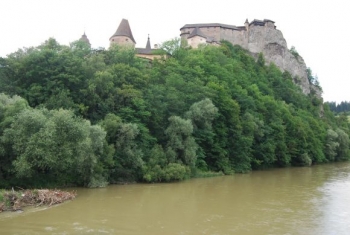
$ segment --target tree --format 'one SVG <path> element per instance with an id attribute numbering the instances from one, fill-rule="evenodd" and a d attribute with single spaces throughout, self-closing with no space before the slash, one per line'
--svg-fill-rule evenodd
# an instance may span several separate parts
<path id="1" fill-rule="evenodd" d="M 132 123 L 122 123 L 119 127 L 116 135 L 115 152 L 115 159 L 117 166 L 116 171 L 114 176 L 113 176 L 115 180 L 122 180 L 133 181 L 143 177 L 141 175 L 142 168 L 144 164 L 143 157 L 144 154 L 137 143 L 136 138 L 141 133 L 137 125 Z"/>
<path id="2" fill-rule="evenodd" d="M 189 111 L 185 113 L 185 117 L 191 120 L 194 126 L 194 130 L 193 135 L 198 145 L 196 165 L 198 169 L 205 170 L 209 170 L 206 161 L 206 155 L 210 154 L 214 139 L 215 133 L 213 132 L 212 125 L 213 120 L 218 116 L 218 110 L 209 98 L 205 99 L 195 103 L 190 107 Z"/>
<path id="3" fill-rule="evenodd" d="M 350 158 L 350 152 L 349 150 L 350 142 L 348 134 L 345 133 L 342 129 L 338 128 L 336 130 L 338 137 L 337 139 L 339 144 L 337 151 L 337 155 L 336 160 L 338 161 L 349 160 Z"/>
<path id="4" fill-rule="evenodd" d="M 295 58 L 298 59 L 299 56 L 300 58 L 300 56 L 295 47 L 293 46 L 292 46 L 289 51 L 291 52 L 289 53 L 292 53 Z"/>
<path id="5" fill-rule="evenodd" d="M 11 146 L 11 150 L 16 157 L 13 161 L 13 165 L 16 178 L 26 180 L 30 178 L 39 179 L 45 175 L 44 181 L 32 182 L 43 185 L 55 182 L 55 184 L 66 185 L 74 184 L 88 186 L 94 181 L 94 186 L 105 185 L 106 181 L 103 170 L 99 172 L 95 172 L 95 168 L 102 158 L 108 156 L 103 151 L 104 141 L 106 133 L 98 126 L 91 126 L 88 121 L 75 117 L 72 111 L 64 110 L 55 110 L 51 111 L 44 109 L 25 109 L 17 115 L 10 128 L 5 129 L 2 141 L 6 144 Z"/>
<path id="6" fill-rule="evenodd" d="M 8 185 L 19 181 L 22 185 L 53 183 L 60 185 L 73 184 L 92 186 L 103 185 L 107 180 L 112 183 L 120 180 L 154 182 L 180 180 L 195 174 L 197 169 L 204 171 L 221 171 L 226 174 L 272 167 L 303 166 L 330 161 L 345 160 L 349 158 L 349 142 L 350 126 L 346 112 L 350 103 L 344 101 L 335 107 L 342 113 L 336 117 L 324 104 L 324 115 L 320 118 L 320 106 L 323 102 L 316 95 L 317 89 L 313 89 L 309 96 L 304 95 L 289 72 L 283 72 L 273 64 L 266 66 L 263 53 L 254 59 L 245 49 L 224 41 L 218 47 L 204 46 L 194 50 L 180 44 L 180 39 L 174 39 L 164 43 L 162 47 L 170 56 L 165 60 L 154 60 L 151 65 L 135 57 L 135 50 L 131 48 L 113 47 L 109 49 L 91 49 L 81 42 L 74 42 L 69 46 L 60 45 L 53 38 L 36 47 L 21 49 L 5 58 L 0 58 L 0 90 L 12 96 L 0 95 L 0 179 Z M 317 79 L 308 68 L 309 82 L 317 86 Z M 104 130 L 87 122 L 84 117 L 94 124 L 99 123 Z M 23 99 L 14 95 L 22 95 Z"/>
<path id="7" fill-rule="evenodd" d="M 192 135 L 193 131 L 193 126 L 191 121 L 183 119 L 177 116 L 171 116 L 169 119 L 169 125 L 165 132 L 168 138 L 167 149 L 168 153 L 174 153 L 172 154 L 168 154 L 168 158 L 170 163 L 177 163 L 175 162 L 181 163 L 192 168 L 196 167 L 195 166 L 196 158 L 196 151 L 198 147 Z"/>
<path id="8" fill-rule="evenodd" d="M 325 152 L 328 160 L 333 161 L 334 161 L 337 154 L 337 150 L 339 146 L 339 143 L 337 142 L 338 136 L 338 134 L 334 131 L 332 129 L 328 129 L 327 132 L 327 141 L 325 147 L 326 148 Z"/>
<path id="9" fill-rule="evenodd" d="M 12 163 L 16 158 L 16 155 L 12 151 L 12 145 L 5 143 L 3 136 L 5 130 L 11 127 L 12 122 L 15 120 L 17 115 L 24 110 L 29 108 L 28 103 L 22 98 L 18 96 L 14 96 L 10 97 L 0 92 L 0 188 L 9 187 L 11 184 L 10 180 L 14 178 L 14 175 Z"/>
<path id="10" fill-rule="evenodd" d="M 181 41 L 181 38 L 175 38 L 168 41 L 163 42 L 160 46 L 160 48 L 159 52 L 162 53 L 162 52 L 168 54 L 177 59 L 179 59 L 185 56 L 186 54 L 186 50 L 183 45 L 185 44 Z"/>

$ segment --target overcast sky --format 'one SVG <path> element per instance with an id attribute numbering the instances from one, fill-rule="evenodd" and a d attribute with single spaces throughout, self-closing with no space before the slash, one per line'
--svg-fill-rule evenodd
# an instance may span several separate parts
<path id="1" fill-rule="evenodd" d="M 306 63 L 318 77 L 324 92 L 323 96 L 325 101 L 350 101 L 349 82 L 350 67 L 349 63 L 350 41 L 349 24 L 350 3 L 345 0 L 291 0 L 287 1 L 279 0 L 251 0 L 247 1 L 219 0 L 214 1 L 168 0 L 97 0 L 0 0 L 0 56 L 4 57 L 22 47 L 38 46 L 50 37 L 54 37 L 59 43 L 67 45 L 71 42 L 77 40 L 85 32 L 94 48 L 101 47 L 108 48 L 110 35 L 112 36 L 123 18 L 128 19 L 138 47 L 145 47 L 148 33 L 152 44 L 160 43 L 179 36 L 181 27 L 186 24 L 199 23 L 221 23 L 239 26 L 243 25 L 247 17 L 249 21 L 256 19 L 271 19 L 282 32 L 289 47 L 294 46 Z"/>

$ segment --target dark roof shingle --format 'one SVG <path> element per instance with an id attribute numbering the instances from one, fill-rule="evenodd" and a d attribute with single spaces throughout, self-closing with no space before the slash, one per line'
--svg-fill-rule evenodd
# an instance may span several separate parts
<path id="1" fill-rule="evenodd" d="M 206 27 L 217 27 L 226 28 L 230 29 L 239 30 L 238 27 L 234 26 L 235 25 L 230 25 L 218 23 L 200 23 L 198 24 L 187 24 L 183 26 L 180 30 L 182 30 L 184 28 L 194 28 L 199 27 L 197 28 Z"/>
<path id="2" fill-rule="evenodd" d="M 187 37 L 190 38 L 191 38 L 195 36 L 199 36 L 205 38 L 207 38 L 207 36 L 203 34 L 201 30 L 197 27 L 190 33 L 191 34 Z"/>
<path id="3" fill-rule="evenodd" d="M 124 19 L 123 18 L 117 30 L 111 37 L 111 38 L 115 36 L 124 36 L 129 37 L 136 45 L 136 42 L 132 34 L 130 26 L 128 20 Z"/>

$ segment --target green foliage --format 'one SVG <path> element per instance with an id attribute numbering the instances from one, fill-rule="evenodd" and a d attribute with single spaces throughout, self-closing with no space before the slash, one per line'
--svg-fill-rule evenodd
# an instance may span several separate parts
<path id="1" fill-rule="evenodd" d="M 200 178 L 205 178 L 210 177 L 223 176 L 224 174 L 224 173 L 220 171 L 221 172 L 217 172 L 205 171 L 197 170 L 195 176 L 193 177 Z"/>
<path id="2" fill-rule="evenodd" d="M 336 132 L 338 136 L 337 140 L 339 144 L 337 151 L 337 161 L 349 160 L 350 159 L 349 144 L 350 142 L 348 134 L 347 134 L 341 129 L 337 128 L 336 131 Z"/>
<path id="3" fill-rule="evenodd" d="M 298 59 L 300 56 L 295 47 L 293 46 L 292 46 L 289 51 L 291 52 L 296 59 Z"/>
<path id="4" fill-rule="evenodd" d="M 56 177 L 56 181 L 63 185 L 77 184 L 88 186 L 91 180 L 99 178 L 102 183 L 103 180 L 103 170 L 98 171 L 98 162 L 106 156 L 103 150 L 105 139 L 105 133 L 99 126 L 91 126 L 89 122 L 76 117 L 71 111 L 63 110 L 55 110 L 51 111 L 44 109 L 33 109 L 27 108 L 17 114 L 10 126 L 4 130 L 1 142 L 4 146 L 9 146 L 3 156 L 16 156 L 12 162 L 14 175 L 19 180 L 24 179 L 40 177 L 44 175 L 49 178 Z"/>
<path id="5" fill-rule="evenodd" d="M 131 171 L 131 174 L 134 175 L 141 169 L 144 164 L 142 158 L 143 158 L 143 154 L 135 141 L 140 132 L 136 124 L 127 123 L 123 123 L 119 128 L 117 133 L 116 148 L 116 158 L 117 162 L 123 166 L 123 168 L 129 172 Z"/>
<path id="6" fill-rule="evenodd" d="M 0 190 L 0 203 L 4 202 L 4 198 L 5 190 Z"/>
<path id="7" fill-rule="evenodd" d="M 337 142 L 338 136 L 338 134 L 334 131 L 332 129 L 328 129 L 327 132 L 327 141 L 325 146 L 326 148 L 326 154 L 328 158 L 330 161 L 334 161 L 337 154 L 337 152 L 336 152 L 339 146 L 339 143 Z"/>
<path id="8" fill-rule="evenodd" d="M 179 163 L 170 163 L 165 167 L 164 171 L 164 175 L 165 181 L 176 181 L 183 180 L 188 177 L 189 177 L 189 167 L 187 167 Z"/>
<path id="9" fill-rule="evenodd" d="M 161 51 L 162 51 L 178 59 L 184 56 L 186 52 L 186 49 L 184 49 L 184 43 L 183 41 L 182 43 L 180 38 L 175 38 L 168 41 L 162 43 L 160 46 Z"/>
<path id="10" fill-rule="evenodd" d="M 164 169 L 167 164 L 168 164 L 168 160 L 164 151 L 161 145 L 155 145 L 150 152 L 149 157 L 147 164 L 143 167 L 143 179 L 147 182 L 161 182 L 164 178 Z"/>
<path id="11" fill-rule="evenodd" d="M 196 128 L 211 128 L 212 124 L 212 122 L 217 115 L 218 114 L 218 110 L 215 106 L 210 99 L 207 98 L 203 100 L 195 103 L 191 106 L 189 111 L 185 114 L 186 118 L 190 119 L 195 124 Z"/>
<path id="12" fill-rule="evenodd" d="M 184 164 L 193 168 L 195 166 L 196 158 L 196 151 L 198 147 L 192 135 L 193 131 L 193 126 L 191 120 L 185 120 L 180 117 L 176 116 L 171 116 L 169 119 L 169 125 L 165 132 L 165 133 L 168 138 L 167 150 L 169 154 L 168 155 L 169 162 L 179 162 Z"/>
<path id="13" fill-rule="evenodd" d="M 310 83 L 311 84 L 315 85 L 316 87 L 322 91 L 322 88 L 320 86 L 317 75 L 314 76 L 311 69 L 309 68 L 307 68 L 307 76 Z"/>
<path id="14" fill-rule="evenodd" d="M 59 45 L 56 40 L 50 39 L 40 46 L 19 50 L 0 60 L 0 91 L 6 94 L 0 94 L 0 187 L 9 187 L 14 184 L 23 186 L 34 185 L 82 185 L 90 187 L 98 187 L 121 181 L 167 182 L 181 180 L 198 175 L 214 175 L 218 172 L 229 174 L 273 167 L 304 166 L 325 162 L 349 160 L 349 144 L 350 124 L 345 114 L 334 117 L 328 105 L 324 105 L 324 114 L 320 115 L 321 100 L 317 97 L 315 88 L 309 95 L 304 95 L 289 72 L 283 72 L 274 64 L 267 65 L 262 52 L 256 60 L 243 49 L 224 41 L 220 47 L 204 46 L 193 50 L 181 44 L 180 38 L 163 43 L 162 49 L 167 55 L 167 60 L 154 60 L 151 65 L 135 57 L 135 49 L 115 46 L 109 49 L 92 49 L 86 44 L 77 41 L 68 46 Z M 319 88 L 317 77 L 308 69 L 308 77 L 311 84 Z M 300 55 L 292 47 L 291 52 L 299 59 Z"/>
<path id="15" fill-rule="evenodd" d="M 332 112 L 337 113 L 341 113 L 343 112 L 348 114 L 349 116 L 350 112 L 350 102 L 346 101 L 343 101 L 338 104 L 335 103 L 337 102 L 325 102 L 325 104 L 327 104 Z"/>

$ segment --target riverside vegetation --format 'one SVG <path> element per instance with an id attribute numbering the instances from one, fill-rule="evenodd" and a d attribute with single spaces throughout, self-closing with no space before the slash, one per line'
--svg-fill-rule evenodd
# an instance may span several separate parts
<path id="1" fill-rule="evenodd" d="M 69 192 L 58 190 L 41 189 L 37 190 L 26 190 L 14 191 L 13 189 L 10 191 L 0 190 L 0 212 L 12 210 L 13 211 L 21 211 L 22 207 L 29 206 L 40 206 L 44 205 L 46 206 L 50 206 L 61 203 L 65 201 L 74 199 L 76 196 L 76 192 Z"/>
<path id="2" fill-rule="evenodd" d="M 177 40 L 168 41 L 163 46 L 171 56 L 165 60 L 156 60 L 151 63 L 136 57 L 133 50 L 116 46 L 109 49 L 92 49 L 83 42 L 77 41 L 68 46 L 61 45 L 53 38 L 39 46 L 19 50 L 0 60 L 0 188 L 73 186 L 100 187 L 112 183 L 129 181 L 158 182 L 176 181 L 199 175 L 229 174 L 273 167 L 304 166 L 321 163 L 349 160 L 349 123 L 347 119 L 334 116 L 330 110 L 314 92 L 304 95 L 288 72 L 281 72 L 274 64 L 266 65 L 262 53 L 256 60 L 240 47 L 224 42 L 219 47 L 205 46 L 195 49 L 181 48 Z"/>

